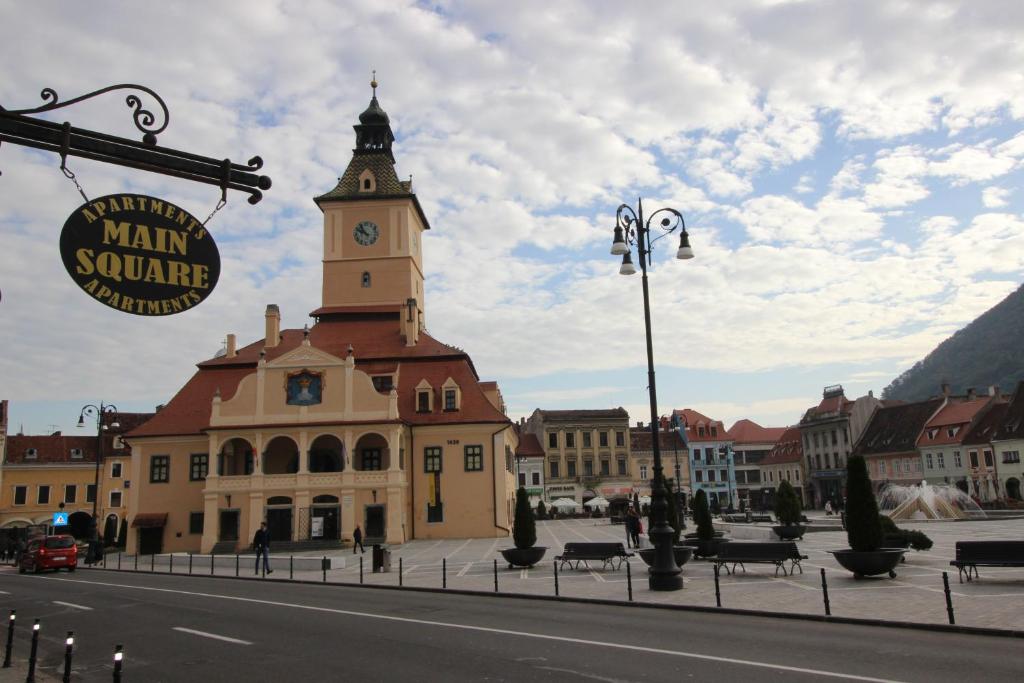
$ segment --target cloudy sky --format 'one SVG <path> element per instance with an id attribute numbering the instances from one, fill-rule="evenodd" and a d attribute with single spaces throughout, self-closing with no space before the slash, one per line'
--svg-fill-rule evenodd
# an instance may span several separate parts
<path id="1" fill-rule="evenodd" d="M 53 87 L 64 100 L 113 83 L 142 83 L 161 93 L 172 115 L 159 144 L 217 158 L 262 156 L 275 185 L 255 207 L 237 192 L 209 225 L 223 258 L 220 283 L 207 301 L 187 313 L 161 318 L 126 316 L 89 299 L 66 275 L 58 250 L 59 230 L 82 198 L 59 170 L 56 155 L 0 145 L 0 398 L 10 399 L 12 430 L 72 429 L 83 403 L 113 402 L 123 410 L 146 410 L 166 401 L 232 331 L 244 344 L 262 338 L 265 304 L 279 303 L 285 327 L 301 327 L 320 300 L 321 214 L 310 198 L 331 189 L 350 159 L 356 116 L 368 105 L 370 70 L 377 69 L 380 101 L 391 117 L 400 178 L 410 176 L 433 227 L 424 240 L 427 281 L 426 320 L 431 335 L 469 351 L 483 379 L 497 379 L 514 418 L 542 408 L 627 407 L 634 419 L 648 419 L 641 282 L 617 274 L 619 262 L 608 253 L 616 206 L 643 197 L 646 209 L 670 205 L 685 214 L 696 259 L 673 260 L 674 237 L 659 242 L 650 282 L 660 411 L 692 407 L 730 424 L 743 416 L 773 427 L 794 423 L 827 384 L 842 383 L 851 397 L 879 390 L 931 348 L 1018 287 L 1024 274 L 1024 76 L 1024 4 L 1014 0 L 826 2 L 772 0 L 695 2 L 291 2 L 58 3 L 0 0 L 0 105 L 10 110 L 36 106 L 42 87 Z M 91 198 L 126 190 L 162 196 L 204 219 L 218 199 L 217 188 L 73 159 L 68 163 Z M 109 95 L 47 116 L 82 127 L 138 138 L 122 95 Z"/>

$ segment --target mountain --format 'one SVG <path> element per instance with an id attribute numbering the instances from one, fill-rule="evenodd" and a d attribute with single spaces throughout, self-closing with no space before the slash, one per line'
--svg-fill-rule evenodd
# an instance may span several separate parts
<path id="1" fill-rule="evenodd" d="M 911 401 L 922 400 L 939 393 L 942 382 L 949 383 L 954 393 L 963 393 L 969 388 L 976 388 L 980 394 L 989 386 L 998 385 L 1003 392 L 1011 392 L 1019 380 L 1024 379 L 1024 285 L 940 344 L 922 360 L 896 378 L 883 392 L 883 398 Z"/>

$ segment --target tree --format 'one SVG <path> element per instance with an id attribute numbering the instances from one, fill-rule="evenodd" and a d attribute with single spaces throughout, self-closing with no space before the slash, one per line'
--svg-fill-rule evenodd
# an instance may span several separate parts
<path id="1" fill-rule="evenodd" d="M 681 533 L 681 525 L 679 519 L 679 515 L 674 493 L 672 491 L 672 479 L 665 479 L 665 486 L 667 490 L 666 501 L 667 505 L 666 514 L 666 521 L 673 530 L 673 545 L 678 545 Z M 654 526 L 654 520 L 653 505 L 648 508 L 648 534 Z"/>
<path id="2" fill-rule="evenodd" d="M 795 491 L 789 481 L 781 481 L 777 492 L 774 511 L 776 516 L 780 523 L 786 526 L 791 526 L 800 522 L 801 512 L 801 506 L 800 501 Z"/>
<path id="3" fill-rule="evenodd" d="M 513 539 L 516 548 L 522 549 L 534 547 L 536 541 L 536 524 L 529 501 L 529 496 L 524 486 L 517 490 L 515 517 L 513 531 Z"/>
<path id="4" fill-rule="evenodd" d="M 543 501 L 539 501 L 537 508 L 537 518 L 543 520 L 546 516 L 546 509 Z"/>
<path id="5" fill-rule="evenodd" d="M 699 540 L 708 541 L 714 539 L 714 529 L 706 494 L 703 489 L 699 489 L 696 494 L 692 497 L 694 508 L 694 520 L 697 526 L 697 532 Z"/>
<path id="6" fill-rule="evenodd" d="M 863 456 L 855 455 L 848 458 L 847 469 L 847 494 L 845 518 L 848 540 L 851 549 L 858 552 L 868 552 L 877 550 L 882 546 L 883 532 L 877 504 Z"/>
<path id="7" fill-rule="evenodd" d="M 710 511 L 715 515 L 721 515 L 721 510 L 719 500 L 717 496 L 711 499 Z"/>

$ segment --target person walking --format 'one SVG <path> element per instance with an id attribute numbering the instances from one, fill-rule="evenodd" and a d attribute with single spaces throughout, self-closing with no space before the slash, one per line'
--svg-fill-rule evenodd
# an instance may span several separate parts
<path id="1" fill-rule="evenodd" d="M 260 565 L 260 559 L 262 555 L 265 574 L 271 574 L 272 570 L 269 565 L 269 534 L 267 530 L 265 522 L 261 522 L 260 529 L 256 531 L 253 540 L 253 546 L 256 552 L 255 569 L 255 574 L 259 575 Z"/>
<path id="2" fill-rule="evenodd" d="M 365 549 L 362 542 L 363 540 L 363 534 L 360 526 L 357 524 L 353 533 L 353 554 L 357 553 L 356 552 L 357 545 L 362 553 L 365 553 Z"/>
<path id="3" fill-rule="evenodd" d="M 635 512 L 631 509 L 629 509 L 624 518 L 624 522 L 627 544 L 627 549 L 632 547 L 631 543 L 633 535 L 633 519 Z"/>

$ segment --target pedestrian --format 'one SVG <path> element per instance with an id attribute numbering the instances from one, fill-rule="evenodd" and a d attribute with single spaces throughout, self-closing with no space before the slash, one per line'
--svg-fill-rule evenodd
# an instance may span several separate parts
<path id="1" fill-rule="evenodd" d="M 365 553 L 365 549 L 363 546 L 363 534 L 360 526 L 357 524 L 353 533 L 353 554 L 357 553 L 356 552 L 356 546 L 360 549 L 361 553 Z"/>
<path id="2" fill-rule="evenodd" d="M 259 575 L 260 565 L 260 559 L 262 554 L 264 571 L 267 575 L 273 572 L 269 565 L 269 534 L 267 530 L 265 522 L 261 522 L 260 528 L 256 532 L 253 539 L 253 546 L 256 553 L 255 568 L 255 574 Z"/>
<path id="3" fill-rule="evenodd" d="M 826 516 L 831 516 L 833 513 L 833 508 L 830 500 L 826 500 L 824 508 Z"/>
<path id="4" fill-rule="evenodd" d="M 626 531 L 627 548 L 631 548 L 633 522 L 634 514 L 633 510 L 629 509 L 624 519 L 625 533 Z"/>

